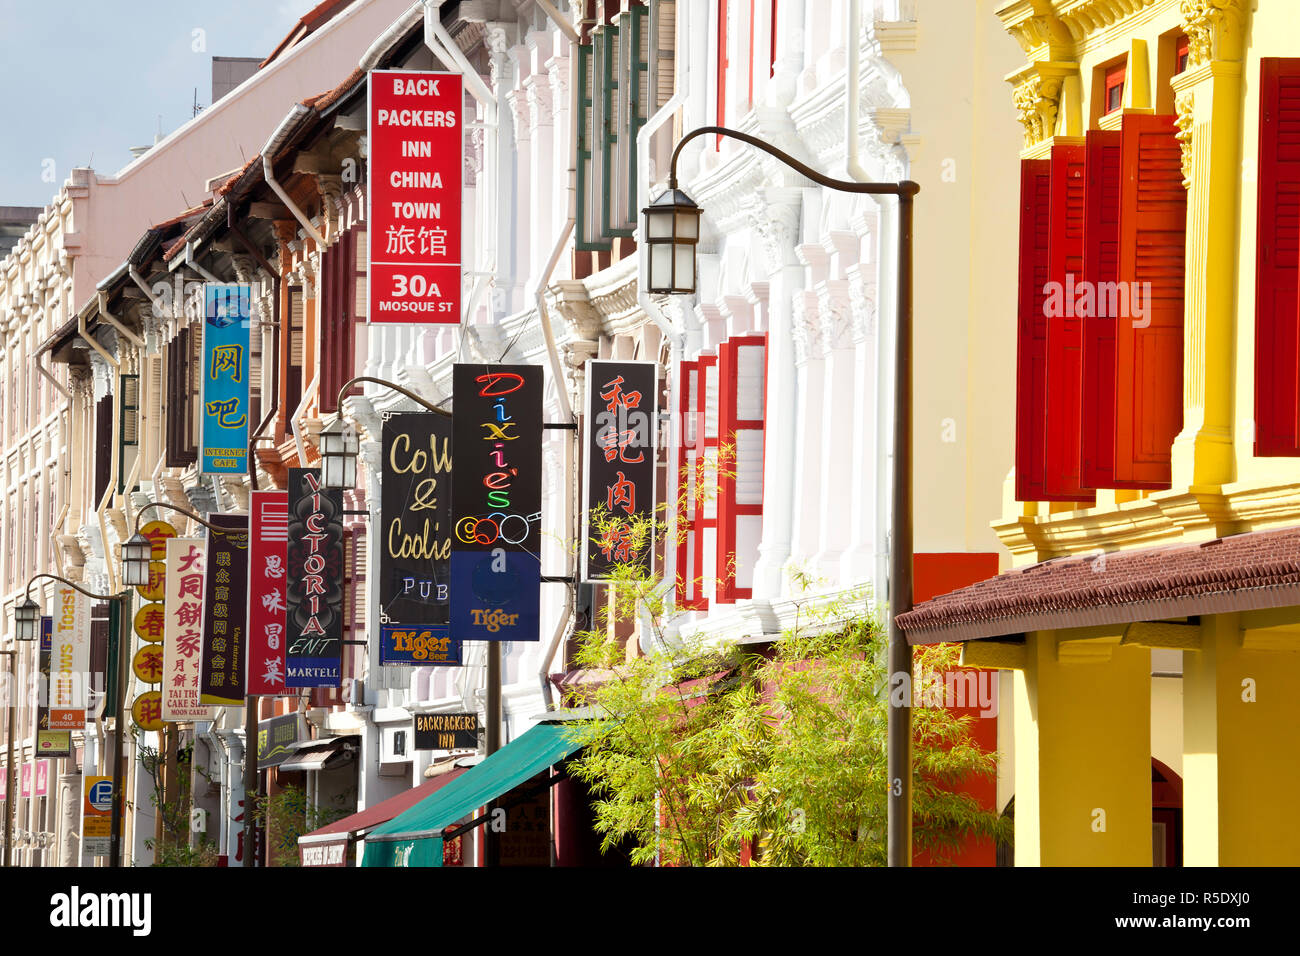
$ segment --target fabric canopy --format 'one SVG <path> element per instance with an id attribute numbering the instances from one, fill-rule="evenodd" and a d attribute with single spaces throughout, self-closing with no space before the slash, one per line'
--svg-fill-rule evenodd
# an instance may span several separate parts
<path id="1" fill-rule="evenodd" d="M 455 767 L 446 772 L 432 778 L 417 786 L 318 829 L 299 837 L 299 845 L 345 839 L 349 834 L 367 830 L 389 821 L 425 798 L 430 796 L 466 772 L 469 768 Z"/>
<path id="2" fill-rule="evenodd" d="M 408 810 L 370 832 L 365 839 L 363 866 L 372 867 L 398 866 L 441 866 L 443 853 L 442 834 L 445 828 L 466 817 L 570 754 L 579 747 L 571 740 L 564 724 L 546 723 L 535 726 L 510 744 L 467 771 L 452 783 Z"/>

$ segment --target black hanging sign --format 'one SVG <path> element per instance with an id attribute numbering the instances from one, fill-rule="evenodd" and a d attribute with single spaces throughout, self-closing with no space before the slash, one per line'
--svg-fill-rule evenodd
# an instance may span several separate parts
<path id="1" fill-rule="evenodd" d="M 587 392 L 583 450 L 585 507 L 584 516 L 583 580 L 608 580 L 615 567 L 637 565 L 652 573 L 654 562 L 655 470 L 655 430 L 657 395 L 657 365 L 651 362 L 592 360 L 587 364 Z"/>
<path id="2" fill-rule="evenodd" d="M 480 726 L 477 715 L 472 713 L 416 714 L 415 719 L 414 749 L 419 750 L 440 750 L 477 749 Z"/>
<path id="3" fill-rule="evenodd" d="M 452 424 L 450 418 L 432 413 L 386 414 L 382 428 L 381 536 L 379 540 L 379 585 L 380 663 L 401 665 L 454 664 L 460 661 L 459 647 L 450 649 L 449 617 L 452 528 Z"/>
<path id="4" fill-rule="evenodd" d="M 204 601 L 204 623 L 199 690 L 201 704 L 226 705 L 241 705 L 245 698 L 248 543 L 248 516 L 212 514 L 207 521 L 220 531 L 209 530 Z"/>
<path id="5" fill-rule="evenodd" d="M 343 513 L 342 490 L 322 488 L 319 469 L 289 469 L 288 533 L 287 634 L 286 688 L 340 687 L 343 625 Z"/>
<path id="6" fill-rule="evenodd" d="M 455 640 L 539 641 L 540 605 L 542 368 L 529 365 L 457 365 L 453 369 L 453 508 L 453 531 L 451 577 L 451 634 Z"/>

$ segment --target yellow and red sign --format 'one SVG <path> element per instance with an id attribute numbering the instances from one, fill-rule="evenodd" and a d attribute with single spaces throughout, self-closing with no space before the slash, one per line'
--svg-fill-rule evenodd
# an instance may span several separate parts
<path id="1" fill-rule="evenodd" d="M 132 706 L 132 716 L 135 723 L 141 730 L 150 731 L 158 731 L 163 729 L 162 710 L 162 696 L 160 690 L 150 690 L 138 696 Z"/>

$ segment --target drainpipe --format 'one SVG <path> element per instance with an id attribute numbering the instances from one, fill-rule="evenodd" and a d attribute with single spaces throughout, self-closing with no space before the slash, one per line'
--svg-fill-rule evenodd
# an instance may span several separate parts
<path id="1" fill-rule="evenodd" d="M 199 275 L 208 282 L 218 284 L 223 284 L 224 280 L 220 279 L 208 270 L 195 258 L 193 244 L 190 242 L 186 242 L 185 253 L 183 264 Z"/>
<path id="2" fill-rule="evenodd" d="M 499 125 L 497 100 L 441 22 L 440 11 L 443 0 L 424 0 L 424 44 L 443 62 L 454 66 L 461 71 L 467 90 L 484 109 L 484 127 L 483 171 L 485 180 L 481 185 L 483 200 L 482 232 L 483 242 L 483 263 L 476 270 L 478 277 L 467 304 L 465 318 L 472 319 L 484 292 L 495 274 L 497 266 L 496 234 L 498 227 L 496 210 L 498 162 L 497 140 Z"/>
<path id="3" fill-rule="evenodd" d="M 138 287 L 146 296 L 150 301 L 156 315 L 161 318 L 161 316 L 167 313 L 167 309 L 160 299 L 156 298 L 144 278 L 139 272 L 135 265 L 128 265 L 128 274 Z"/>
<path id="4" fill-rule="evenodd" d="M 298 122 L 300 118 L 312 111 L 300 103 L 296 103 L 290 112 L 272 134 L 262 151 L 264 179 L 301 226 L 306 234 L 323 250 L 326 245 L 325 240 L 311 222 L 274 177 L 273 160 L 276 151 L 288 137 L 290 131 Z"/>
<path id="5" fill-rule="evenodd" d="M 115 414 L 113 420 L 110 481 L 104 495 L 95 510 L 96 521 L 101 531 L 101 538 L 105 552 L 105 568 L 109 583 L 109 592 L 118 591 L 116 574 L 109 556 L 109 549 L 105 511 L 112 500 L 114 491 L 112 476 L 116 476 L 119 467 L 118 454 L 118 432 L 120 416 Z M 114 370 L 120 372 L 120 363 L 89 334 L 86 327 L 86 312 L 78 313 L 78 333 Z"/>
<path id="6" fill-rule="evenodd" d="M 358 62 L 358 68 L 368 73 L 377 67 L 379 60 L 399 38 L 407 32 L 422 17 L 423 3 L 417 0 L 369 46 Z"/>

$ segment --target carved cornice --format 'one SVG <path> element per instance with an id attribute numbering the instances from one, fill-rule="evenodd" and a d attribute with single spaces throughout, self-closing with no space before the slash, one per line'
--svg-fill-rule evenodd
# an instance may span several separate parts
<path id="1" fill-rule="evenodd" d="M 1013 102 L 1025 131 L 1024 146 L 1030 148 L 1042 142 L 1054 134 L 1064 77 L 1077 72 L 1077 64 L 1067 62 L 1038 61 L 1031 63 L 1006 78 L 1013 87 Z"/>
<path id="2" fill-rule="evenodd" d="M 1244 29 L 1247 12 L 1247 0 L 1180 0 L 1180 11 L 1184 29 L 1189 39 L 1189 69 L 1209 61 L 1236 61 L 1242 59 L 1244 48 Z"/>
<path id="3" fill-rule="evenodd" d="M 820 304 L 816 293 L 808 290 L 794 292 L 792 304 L 792 336 L 795 347 L 795 360 L 797 366 L 802 366 L 811 360 L 822 359 L 824 352 L 824 344 L 820 314 Z"/>

